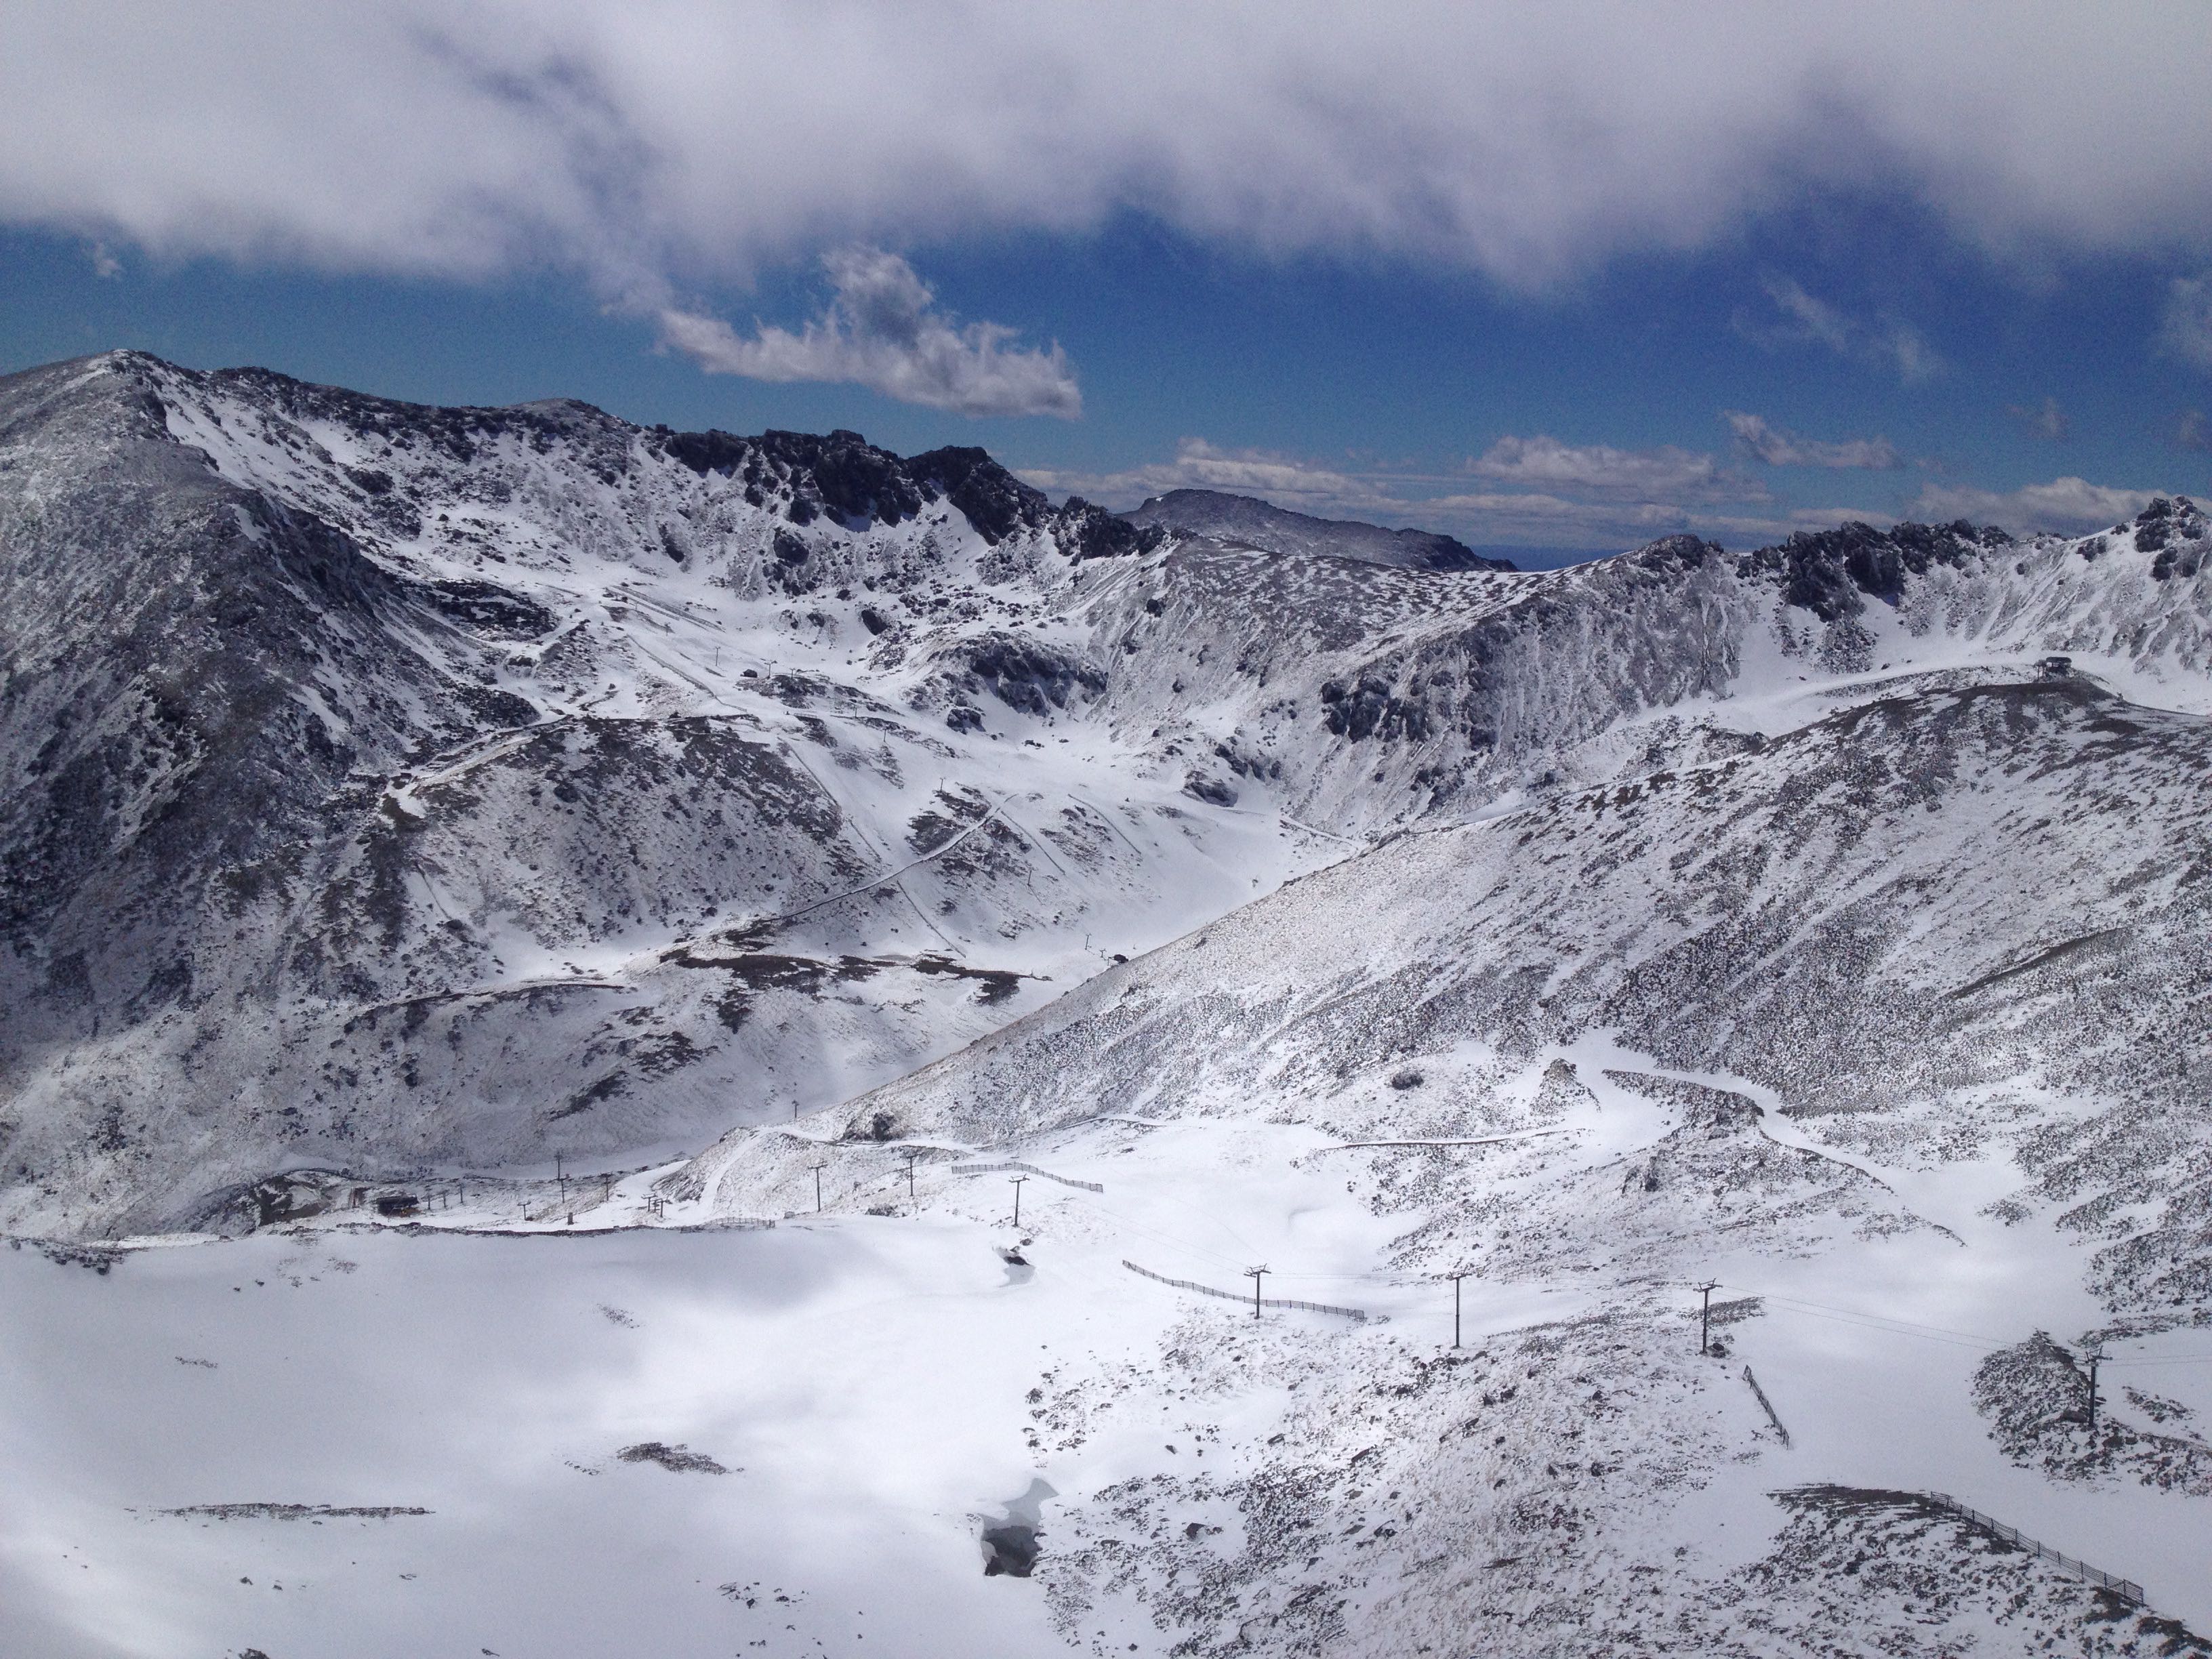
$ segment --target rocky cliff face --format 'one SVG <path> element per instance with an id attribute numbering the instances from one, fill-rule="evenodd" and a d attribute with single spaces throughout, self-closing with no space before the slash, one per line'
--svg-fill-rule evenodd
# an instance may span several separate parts
<path id="1" fill-rule="evenodd" d="M 1901 732 L 1870 767 L 1960 767 L 1964 732 L 2004 767 L 2008 709 L 2044 744 L 2052 708 L 2151 732 L 2142 765 L 2172 766 L 2212 699 L 2205 521 L 2184 501 L 2089 539 L 2017 542 L 1966 527 L 1845 530 L 1742 556 L 1683 537 L 1573 570 L 1530 574 L 1426 557 L 1377 563 L 1364 542 L 1276 547 L 1051 503 L 975 449 L 896 457 L 853 435 L 673 434 L 561 401 L 497 410 L 421 409 L 245 370 L 203 375 L 122 352 L 0 381 L 0 1218 L 15 1228 L 94 1232 L 224 1214 L 250 1180 L 284 1166 L 392 1170 L 680 1152 L 731 1126 L 853 1099 L 1375 839 L 1530 811 L 1755 753 L 1767 799 L 1853 801 L 1866 785 L 1820 771 L 1838 739 L 1791 737 L 1847 716 Z M 1709 833 L 1688 819 L 1653 827 L 1635 905 L 1680 905 L 1672 863 Z M 1402 902 L 1440 927 L 1480 897 L 1413 886 Z M 1837 896 L 1858 878 L 1807 866 L 1790 877 Z"/>

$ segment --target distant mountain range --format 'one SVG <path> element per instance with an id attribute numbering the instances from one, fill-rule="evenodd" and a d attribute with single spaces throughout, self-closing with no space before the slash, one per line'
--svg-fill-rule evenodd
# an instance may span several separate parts
<path id="1" fill-rule="evenodd" d="M 1389 530 L 1356 521 L 1322 520 L 1290 511 L 1255 498 L 1209 490 L 1181 489 L 1150 499 L 1121 517 L 1140 527 L 1246 544 L 1279 555 L 1352 558 L 1372 563 L 1440 571 L 1513 570 L 1511 561 L 1482 556 L 1451 537 L 1414 529 Z"/>

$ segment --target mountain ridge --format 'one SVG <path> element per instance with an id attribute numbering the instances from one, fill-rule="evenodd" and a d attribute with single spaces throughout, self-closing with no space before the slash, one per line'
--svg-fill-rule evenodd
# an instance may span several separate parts
<path id="1" fill-rule="evenodd" d="M 559 399 L 498 410 L 433 410 L 247 370 L 202 374 L 124 352 L 0 380 L 0 540 L 5 546 L 5 990 L 15 1011 L 0 1052 L 0 1213 L 12 1225 L 94 1232 L 191 1213 L 287 1162 L 404 1168 L 694 1151 L 738 1119 L 841 1104 L 1377 836 L 1512 810 L 1547 791 L 1648 771 L 1650 746 L 1725 747 L 1748 703 L 1797 683 L 1850 703 L 1917 674 L 1955 684 L 2038 677 L 2048 655 L 2138 702 L 2206 710 L 2205 521 L 2185 498 L 2094 538 L 2013 539 L 1969 526 L 1845 526 L 1744 555 L 1681 536 L 1565 572 L 1416 568 L 1133 525 L 1074 498 L 1059 507 L 974 448 L 896 457 L 853 434 L 675 434 Z"/>
<path id="2" fill-rule="evenodd" d="M 1243 542 L 1279 553 L 1326 553 L 1376 563 L 1437 570 L 1515 570 L 1511 561 L 1480 556 L 1452 537 L 1414 529 L 1389 529 L 1361 521 L 1321 519 L 1283 508 L 1257 498 L 1209 489 L 1183 488 L 1154 496 L 1119 517 L 1139 527 Z"/>

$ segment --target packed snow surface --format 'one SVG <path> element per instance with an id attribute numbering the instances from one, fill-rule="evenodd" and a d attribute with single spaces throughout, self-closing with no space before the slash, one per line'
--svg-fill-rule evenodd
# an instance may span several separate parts
<path id="1" fill-rule="evenodd" d="M 1881 1231 L 1808 1214 L 1778 1252 L 1763 1223 L 1701 1250 L 1726 1357 L 1698 1357 L 1696 1293 L 1589 1228 L 1575 1200 L 1583 1177 L 1651 1157 L 1683 1132 L 1683 1111 L 1631 1085 L 1680 1075 L 1599 1039 L 1554 1053 L 1517 1084 L 1532 1108 L 1566 1066 L 1588 1081 L 1536 1137 L 1462 1148 L 1346 1149 L 1307 1123 L 1113 1117 L 1019 1146 L 927 1153 L 907 1200 L 907 1148 L 790 1139 L 802 1212 L 767 1227 L 705 1226 L 704 1201 L 650 1215 L 641 1176 L 581 1216 L 486 1189 L 412 1231 L 314 1222 L 275 1235 L 125 1250 L 97 1272 L 62 1248 L 0 1255 L 7 1329 L 0 1466 L 9 1497 L 0 1587 L 21 1654 L 817 1653 L 1616 1652 L 1632 1625 L 1656 1651 L 1851 1652 L 1884 1622 L 1942 1617 L 1948 1652 L 2136 1651 L 2074 1644 L 2138 1628 L 2064 1573 L 1923 1514 L 1902 1522 L 1865 1498 L 1852 1642 L 1823 1623 L 1831 1582 L 1797 1556 L 1786 1491 L 1942 1492 L 2143 1587 L 2159 1615 L 2211 1625 L 2200 1495 L 2118 1479 L 2057 1485 L 2007 1457 L 1975 1409 L 1973 1374 L 1990 1351 L 2039 1327 L 2070 1334 L 2100 1321 L 2053 1229 L 1989 1218 L 2007 1173 L 1975 1160 L 1931 1176 L 1853 1161 L 1891 1187 Z M 1393 1264 L 1393 1243 L 1422 1212 L 1373 1203 L 1376 1173 L 1414 1164 L 1504 1198 L 1516 1229 L 1583 1227 L 1588 1271 L 1542 1282 L 1489 1268 L 1473 1238 L 1455 1351 L 1450 1285 Z M 2212 1413 L 2212 1330 L 2128 1342 L 2120 1363 L 2105 1373 L 2116 1417 L 2143 1423 L 2122 1380 L 2187 1413 Z M 1264 1261 L 1264 1295 L 1357 1308 L 1369 1322 L 1176 1292 L 1123 1262 L 1234 1290 Z M 1042 1546 L 1031 1577 L 985 1576 L 985 1535 L 1027 1500 Z M 961 1175 L 1012 1152 L 1072 1185 L 1030 1176 L 1017 1231 L 1006 1174 Z M 1790 1437 L 1787 1449 L 1741 1373 L 1749 1366 Z M 813 1164 L 827 1164 L 824 1212 L 810 1208 Z"/>

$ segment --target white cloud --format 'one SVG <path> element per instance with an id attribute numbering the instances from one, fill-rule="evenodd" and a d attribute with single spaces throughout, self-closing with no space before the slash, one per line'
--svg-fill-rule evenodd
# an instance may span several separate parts
<path id="1" fill-rule="evenodd" d="M 2030 434 L 2051 441 L 2063 441 L 2070 435 L 2070 421 L 2055 398 L 2047 395 L 2039 404 L 2008 405 L 2006 412 L 2026 428 Z"/>
<path id="2" fill-rule="evenodd" d="M 1625 548 L 1666 535 L 1704 527 L 1706 520 L 1680 504 L 1658 502 L 1589 502 L 1540 492 L 1451 494 L 1421 502 L 1419 507 L 1445 526 L 1468 526 L 1474 536 L 1487 542 L 1539 545 L 1601 541 Z"/>
<path id="3" fill-rule="evenodd" d="M 1904 463 L 1897 449 L 1884 437 L 1826 441 L 1805 439 L 1774 426 L 1757 414 L 1729 410 L 1722 413 L 1741 453 L 1765 465 L 1844 469 L 1886 470 L 1899 467 Z"/>
<path id="4" fill-rule="evenodd" d="M 1848 319 L 1834 307 L 1813 296 L 1792 279 L 1770 276 L 1765 284 L 1768 295 L 1785 318 L 1790 319 L 1790 325 L 1772 330 L 1771 337 L 1777 341 L 1815 341 L 1840 354 L 1849 350 L 1856 330 Z"/>
<path id="5" fill-rule="evenodd" d="M 2175 433 L 2175 442 L 2180 448 L 2212 453 L 2212 423 L 2201 410 L 2191 410 L 2183 411 L 2179 419 Z"/>
<path id="6" fill-rule="evenodd" d="M 1893 317 L 1859 319 L 1812 295 L 1792 278 L 1771 276 L 1762 284 L 1779 316 L 1762 318 L 1740 313 L 1735 321 L 1738 331 L 1756 343 L 1768 347 L 1818 344 L 1838 355 L 1892 367 L 1904 382 L 1913 383 L 1933 378 L 1946 368 L 1943 359 L 1911 325 Z"/>
<path id="7" fill-rule="evenodd" d="M 1701 246 L 1815 186 L 1909 196 L 1965 241 L 1993 249 L 2160 249 L 2212 236 L 2212 125 L 2200 118 L 2212 38 L 2192 0 L 2131 6 L 2121 27 L 2094 7 L 2021 0 L 1994 29 L 1985 9 L 1887 0 L 1844 7 L 1644 8 L 1604 0 L 1510 9 L 1431 0 L 1354 9 L 1322 0 L 1103 0 L 1081 7 L 1004 0 L 392 0 L 352 7 L 265 0 L 184 7 L 167 0 L 12 0 L 0 64 L 0 221 L 60 228 L 181 257 L 205 253 L 330 268 L 473 276 L 546 265 L 586 273 L 605 295 L 657 309 L 670 290 L 857 241 L 896 245 L 1018 229 L 1080 230 L 1134 210 L 1199 238 L 1246 249 L 1373 251 L 1537 285 L 1635 248 Z M 1906 374 L 1924 348 L 1901 333 L 1888 349 Z M 2119 97 L 2054 96 L 2063 87 L 2124 88 Z"/>
<path id="8" fill-rule="evenodd" d="M 1057 343 L 1046 349 L 1008 346 L 1015 331 L 987 321 L 960 327 L 935 308 L 933 294 L 905 259 L 878 249 L 851 247 L 826 255 L 823 262 L 836 293 L 823 313 L 797 332 L 763 324 L 752 337 L 742 337 L 720 319 L 668 307 L 659 313 L 664 339 L 710 373 L 731 374 L 772 382 L 833 381 L 862 384 L 902 401 L 976 416 L 1080 415 L 1081 397 L 1075 376 Z"/>
<path id="9" fill-rule="evenodd" d="M 2015 532 L 2086 532 L 2135 517 L 2155 493 L 2095 485 L 2071 476 L 2002 493 L 1966 485 L 1926 483 L 1902 514 L 1856 506 L 1781 507 L 1755 497 L 1738 504 L 1716 490 L 1697 490 L 1698 469 L 1681 467 L 1677 475 L 1692 487 L 1683 493 L 1638 495 L 1616 487 L 1630 468 L 1589 461 L 1558 464 L 1556 487 L 1474 491 L 1455 489 L 1446 476 L 1348 471 L 1279 454 L 1224 451 L 1200 439 L 1188 439 L 1173 460 L 1103 476 L 1056 469 L 1016 469 L 1029 483 L 1055 494 L 1078 494 L 1117 509 L 1176 488 L 1211 489 L 1256 496 L 1309 514 L 1443 531 L 1474 544 L 1588 550 L 1626 548 L 1683 531 L 1741 548 L 1778 542 L 1796 531 L 1827 529 L 1853 519 L 1887 526 L 1905 516 L 1922 521 L 1996 523 Z M 1558 445 L 1559 454 L 1650 459 L 1670 452 L 1627 452 L 1597 447 L 1579 453 Z M 1516 474 L 1516 481 L 1535 477 L 1540 465 Z"/>
<path id="10" fill-rule="evenodd" d="M 1942 373 L 1947 366 L 1943 359 L 1910 324 L 1889 320 L 1877 325 L 1868 337 L 1868 348 L 1871 355 L 1893 361 L 1903 382 L 1913 383 L 1930 379 Z"/>
<path id="11" fill-rule="evenodd" d="M 2094 485 L 2077 477 L 2068 476 L 2004 493 L 1969 486 L 1927 484 L 1912 504 L 1911 517 L 1931 522 L 1948 522 L 1963 518 L 1978 523 L 1995 523 L 2014 532 L 2047 531 L 2069 534 L 2084 533 L 2129 520 L 2139 514 L 2156 492 Z"/>
<path id="12" fill-rule="evenodd" d="M 2212 276 L 2174 279 L 2171 283 L 2159 341 L 2167 351 L 2200 367 L 2212 368 Z"/>
<path id="13" fill-rule="evenodd" d="M 1571 446 L 1547 435 L 1527 438 L 1504 436 L 1468 466 L 1474 476 L 1541 489 L 1574 489 L 1613 495 L 1701 497 L 1721 495 L 1745 498 L 1764 494 L 1755 483 L 1724 471 L 1711 456 L 1669 446 L 1647 451 L 1627 451 L 1603 445 Z"/>
<path id="14" fill-rule="evenodd" d="M 1107 474 L 1060 469 L 1017 469 L 1026 481 L 1047 491 L 1079 495 L 1115 507 L 1133 507 L 1144 499 L 1185 488 L 1257 496 L 1295 510 L 1320 514 L 1356 515 L 1386 509 L 1395 499 L 1389 489 L 1362 477 L 1270 452 L 1223 450 L 1200 438 L 1187 438 L 1180 442 L 1175 459 Z"/>

